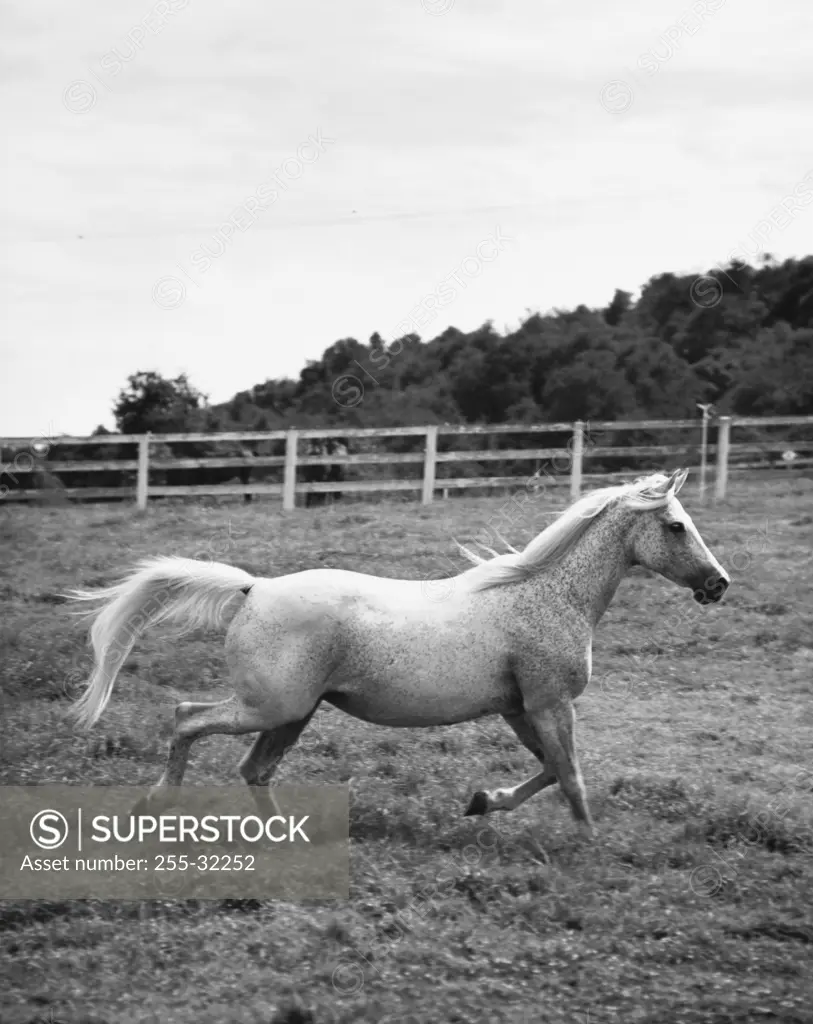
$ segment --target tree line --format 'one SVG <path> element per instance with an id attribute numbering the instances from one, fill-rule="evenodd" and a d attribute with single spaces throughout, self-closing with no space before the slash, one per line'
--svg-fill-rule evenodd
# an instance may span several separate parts
<path id="1" fill-rule="evenodd" d="M 298 380 L 271 378 L 215 407 L 187 403 L 180 420 L 218 430 L 278 429 L 290 426 L 389 426 L 437 423 L 524 423 L 694 417 L 697 402 L 713 403 L 718 412 L 745 416 L 813 414 L 813 257 L 777 262 L 766 256 L 758 268 L 736 262 L 702 276 L 664 273 L 646 282 L 637 301 L 619 289 L 605 308 L 529 314 L 516 330 L 501 335 L 489 321 L 470 333 L 451 327 L 429 341 L 413 333 L 387 344 L 375 333 L 366 344 L 352 338 L 338 340 L 303 368 Z M 129 415 L 131 406 L 117 406 L 118 429 L 146 423 Z"/>
<path id="2" fill-rule="evenodd" d="M 117 433 L 255 431 L 321 427 L 371 427 L 446 424 L 544 423 L 698 417 L 697 403 L 713 403 L 716 413 L 753 416 L 813 414 L 813 256 L 779 262 L 766 254 L 756 266 L 736 261 L 698 276 L 666 273 L 650 278 L 635 301 L 631 293 L 617 289 L 607 307 L 530 312 L 515 330 L 500 334 L 489 321 L 469 333 L 450 327 L 428 341 L 413 333 L 388 343 L 376 332 L 366 343 L 347 337 L 328 346 L 319 359 L 307 361 L 298 378 L 269 378 L 223 403 L 212 405 L 184 374 L 172 380 L 150 371 L 134 373 L 118 396 L 113 409 Z M 209 444 L 197 442 L 166 447 L 157 457 L 253 456 L 283 453 L 279 442 Z M 157 482 L 205 483 L 280 478 L 280 471 L 222 467 L 167 471 L 154 477 Z M 135 458 L 133 445 L 74 448 L 60 444 L 51 459 Z M 420 438 L 397 438 L 353 445 L 353 450 L 408 451 L 421 444 Z M 116 486 L 122 475 L 113 471 L 64 478 L 73 486 Z M 619 433 L 611 444 L 671 443 L 651 432 Z M 527 472 L 527 465 L 492 465 L 466 468 L 465 473 L 508 474 Z M 496 447 L 539 447 L 538 434 L 495 439 Z M 477 448 L 482 440 L 450 438 L 446 447 Z M 544 436 L 543 445 L 553 447 L 566 443 L 567 436 Z M 396 473 L 415 473 L 412 466 L 399 466 Z M 110 433 L 101 425 L 95 434 Z"/>

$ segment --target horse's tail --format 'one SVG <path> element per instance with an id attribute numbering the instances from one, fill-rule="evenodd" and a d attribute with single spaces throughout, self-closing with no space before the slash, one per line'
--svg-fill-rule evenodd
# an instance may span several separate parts
<path id="1" fill-rule="evenodd" d="M 75 704 L 72 712 L 80 726 L 88 728 L 98 720 L 109 700 L 117 674 L 138 637 L 150 626 L 165 621 L 181 624 L 183 633 L 200 627 L 223 628 L 230 604 L 242 593 L 247 593 L 255 578 L 244 570 L 221 563 L 200 561 L 181 557 L 156 557 L 141 561 L 132 574 L 117 584 L 95 591 L 73 591 L 67 596 L 80 601 L 103 600 L 107 602 L 95 618 L 90 634 L 95 656 L 94 668 L 85 691 Z"/>

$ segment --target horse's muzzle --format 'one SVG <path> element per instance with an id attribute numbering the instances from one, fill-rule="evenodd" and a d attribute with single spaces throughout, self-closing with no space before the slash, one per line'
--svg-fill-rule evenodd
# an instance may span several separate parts
<path id="1" fill-rule="evenodd" d="M 716 576 L 705 579 L 700 586 L 694 589 L 693 596 L 696 601 L 702 605 L 706 605 L 719 602 L 728 588 L 730 582 L 725 576 Z"/>

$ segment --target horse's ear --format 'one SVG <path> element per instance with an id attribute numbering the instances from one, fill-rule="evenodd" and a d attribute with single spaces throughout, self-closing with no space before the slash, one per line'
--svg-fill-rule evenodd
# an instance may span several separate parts
<path id="1" fill-rule="evenodd" d="M 682 488 L 688 476 L 689 470 L 687 469 L 676 469 L 670 476 L 667 482 L 666 491 L 676 493 Z"/>

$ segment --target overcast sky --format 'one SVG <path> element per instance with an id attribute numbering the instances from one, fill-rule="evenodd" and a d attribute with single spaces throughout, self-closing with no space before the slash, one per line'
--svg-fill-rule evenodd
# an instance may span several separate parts
<path id="1" fill-rule="evenodd" d="M 414 315 L 427 339 L 451 324 L 470 330 L 490 318 L 498 329 L 515 327 L 528 311 L 609 302 L 616 286 L 635 292 L 653 273 L 703 271 L 741 245 L 787 257 L 813 252 L 813 192 L 776 225 L 754 230 L 813 170 L 809 128 L 813 78 L 811 0 L 694 2 L 584 0 L 576 5 L 524 0 L 304 0 L 297 3 L 105 0 L 5 0 L 0 28 L 0 90 L 7 151 L 0 194 L 4 378 L 0 435 L 87 434 L 100 422 L 113 427 L 111 405 L 130 373 L 151 368 L 169 376 L 183 371 L 216 403 L 270 377 L 292 375 L 336 339 L 381 333 L 389 342 Z M 428 313 L 443 281 L 446 306 Z"/>

